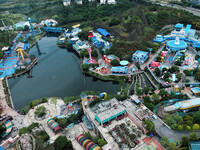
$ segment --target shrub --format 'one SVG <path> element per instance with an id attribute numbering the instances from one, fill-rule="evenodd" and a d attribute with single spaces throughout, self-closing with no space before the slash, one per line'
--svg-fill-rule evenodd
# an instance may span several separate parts
<path id="1" fill-rule="evenodd" d="M 55 150 L 59 150 L 72 149 L 72 145 L 71 141 L 66 138 L 66 136 L 60 136 L 55 140 L 54 144 L 55 148 Z"/>
<path id="2" fill-rule="evenodd" d="M 101 147 L 105 145 L 106 144 L 108 143 L 103 139 L 99 139 L 98 141 L 98 145 Z"/>
<path id="3" fill-rule="evenodd" d="M 100 99 L 102 98 L 97 97 L 92 101 L 90 102 L 89 106 L 91 107 L 103 100 Z"/>
<path id="4" fill-rule="evenodd" d="M 110 27 L 116 25 L 120 24 L 120 19 L 115 17 L 110 20 L 109 25 Z"/>
<path id="5" fill-rule="evenodd" d="M 46 108 L 43 106 L 39 106 L 41 107 L 37 107 L 34 113 L 36 116 L 40 118 L 46 115 Z"/>

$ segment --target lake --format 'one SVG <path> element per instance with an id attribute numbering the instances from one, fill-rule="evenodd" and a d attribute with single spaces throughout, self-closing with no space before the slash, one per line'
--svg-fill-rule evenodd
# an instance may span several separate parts
<path id="1" fill-rule="evenodd" d="M 97 92 L 97 91 L 110 93 L 115 95 L 119 91 L 120 87 L 119 84 L 114 83 L 110 81 L 108 82 L 98 80 L 90 76 L 85 76 L 82 72 L 80 68 L 79 59 L 76 53 L 60 48 L 56 45 L 57 41 L 57 37 L 52 37 L 54 36 L 48 37 L 46 36 L 39 40 L 35 46 L 30 49 L 29 55 L 34 55 L 38 58 L 38 62 L 29 73 L 33 78 L 29 78 L 28 74 L 23 75 L 19 77 L 11 78 L 8 81 L 15 109 L 21 109 L 32 101 L 36 99 L 40 99 L 44 97 L 49 97 L 53 96 L 58 97 L 75 96 L 80 95 L 81 92 L 86 90 L 93 91 Z"/>

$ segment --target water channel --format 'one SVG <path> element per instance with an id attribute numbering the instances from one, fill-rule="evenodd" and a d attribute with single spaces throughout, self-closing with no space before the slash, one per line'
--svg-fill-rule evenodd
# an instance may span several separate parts
<path id="1" fill-rule="evenodd" d="M 38 59 L 38 64 L 34 66 L 30 73 L 29 77 L 27 74 L 18 77 L 9 79 L 8 81 L 15 109 L 21 109 L 25 106 L 29 104 L 32 100 L 39 99 L 46 97 L 54 96 L 63 98 L 67 96 L 77 96 L 83 91 L 89 90 L 90 91 L 97 91 L 110 93 L 115 94 L 119 91 L 120 86 L 118 84 L 111 82 L 105 82 L 94 78 L 90 76 L 84 76 L 80 68 L 78 61 L 79 59 L 75 53 L 71 52 L 66 49 L 61 49 L 56 45 L 57 37 L 50 36 L 52 37 L 45 36 L 40 40 L 37 43 L 29 52 L 29 55 L 35 55 Z M 33 77 L 29 78 L 30 74 Z"/>

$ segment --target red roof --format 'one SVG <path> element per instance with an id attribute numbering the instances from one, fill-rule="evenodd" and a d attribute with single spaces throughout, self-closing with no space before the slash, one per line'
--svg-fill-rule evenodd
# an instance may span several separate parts
<path id="1" fill-rule="evenodd" d="M 158 62 L 153 61 L 150 65 L 152 67 L 158 68 L 160 65 L 160 63 Z"/>

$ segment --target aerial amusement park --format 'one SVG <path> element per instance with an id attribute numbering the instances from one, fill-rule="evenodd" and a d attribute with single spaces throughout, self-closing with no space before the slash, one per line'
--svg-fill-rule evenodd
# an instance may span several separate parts
<path id="1" fill-rule="evenodd" d="M 0 78 L 2 78 L 8 76 L 13 76 L 17 69 L 20 71 L 24 71 L 27 70 L 28 66 L 30 69 L 31 62 L 34 60 L 35 63 L 37 58 L 36 59 L 33 55 L 32 59 L 28 54 L 28 51 L 31 45 L 35 39 L 35 36 L 42 33 L 41 29 L 40 31 L 40 26 L 35 24 L 31 22 L 35 20 L 35 19 L 28 18 L 28 21 L 18 22 L 20 23 L 14 24 L 15 23 L 11 20 L 8 21 L 11 22 L 12 22 L 12 27 L 5 24 L 8 22 L 7 19 L 1 19 L 1 21 L 4 26 L 4 28 L 9 35 L 13 33 L 15 31 L 13 30 L 18 30 L 18 29 L 23 27 L 28 26 L 28 30 L 26 31 L 19 31 L 15 38 L 5 47 L 2 48 L 2 50 L 4 54 L 3 58 L 0 62 Z M 30 27 L 30 31 L 29 29 Z"/>

